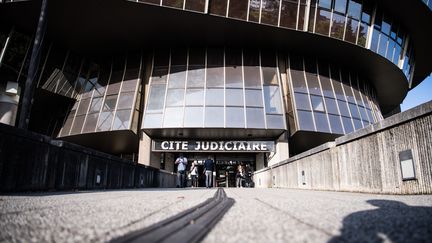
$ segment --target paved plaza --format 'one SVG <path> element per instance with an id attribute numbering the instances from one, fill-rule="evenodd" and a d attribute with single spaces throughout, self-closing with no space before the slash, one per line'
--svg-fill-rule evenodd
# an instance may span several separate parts
<path id="1" fill-rule="evenodd" d="M 279 189 L 226 188 L 227 196 L 235 200 L 234 204 L 205 238 L 203 242 L 382 242 L 425 242 L 432 241 L 432 195 L 404 196 Z M 11 242 L 71 242 L 106 241 L 153 224 L 203 202 L 214 195 L 216 189 L 149 189 L 80 192 L 66 193 L 43 193 L 4 195 L 0 196 L 0 241 Z"/>

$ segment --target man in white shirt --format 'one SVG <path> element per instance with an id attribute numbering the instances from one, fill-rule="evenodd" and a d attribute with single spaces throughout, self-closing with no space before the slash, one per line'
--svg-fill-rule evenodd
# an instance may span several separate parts
<path id="1" fill-rule="evenodd" d="M 177 166 L 177 187 L 184 187 L 185 185 L 185 173 L 187 165 L 187 158 L 182 155 L 184 154 L 180 154 L 178 158 L 176 159 L 175 163 Z"/>

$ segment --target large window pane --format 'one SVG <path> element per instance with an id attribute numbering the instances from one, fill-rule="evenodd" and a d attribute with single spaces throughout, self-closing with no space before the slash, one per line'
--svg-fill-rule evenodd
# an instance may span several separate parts
<path id="1" fill-rule="evenodd" d="M 311 95 L 311 101 L 312 107 L 314 111 L 318 111 L 325 112 L 325 109 L 322 97 L 320 96 Z"/>
<path id="2" fill-rule="evenodd" d="M 329 97 L 334 98 L 333 88 L 332 88 L 330 79 L 328 78 L 330 77 L 329 72 L 329 67 L 327 63 L 319 62 L 319 77 L 321 84 L 323 93 L 325 97 Z"/>
<path id="3" fill-rule="evenodd" d="M 182 127 L 183 121 L 183 107 L 170 107 L 172 108 L 167 108 L 166 107 L 164 116 L 165 114 L 163 125 L 163 127 L 169 128 L 167 127 Z"/>
<path id="4" fill-rule="evenodd" d="M 267 0 L 262 2 L 261 17 L 261 23 L 273 25 L 277 26 L 278 24 L 279 8 L 280 0 Z"/>
<path id="5" fill-rule="evenodd" d="M 122 130 L 129 129 L 129 125 L 130 121 L 131 110 L 118 110 L 115 114 L 113 126 L 112 130 Z"/>
<path id="6" fill-rule="evenodd" d="M 246 100 L 246 106 L 263 107 L 262 96 L 262 90 L 257 90 L 247 89 L 245 90 Z"/>
<path id="7" fill-rule="evenodd" d="M 208 1 L 210 2 L 209 11 L 212 14 L 223 16 L 226 16 L 226 14 L 227 0 L 211 0 L 213 1 Z M 193 1 L 195 0 L 191 0 Z"/>
<path id="8" fill-rule="evenodd" d="M 93 98 L 90 108 L 89 113 L 99 112 L 102 104 L 103 97 L 96 97 L 94 98 Z"/>
<path id="9" fill-rule="evenodd" d="M 206 92 L 206 106 L 224 106 L 224 89 L 207 89 Z"/>
<path id="10" fill-rule="evenodd" d="M 87 115 L 87 116 L 84 127 L 83 128 L 83 132 L 87 133 L 90 132 L 94 132 L 96 128 L 97 122 L 99 115 L 99 113 L 93 113 L 95 114 L 91 114 Z"/>
<path id="11" fill-rule="evenodd" d="M 331 4 L 332 0 L 319 0 L 319 5 L 317 6 L 329 9 L 331 8 Z"/>
<path id="12" fill-rule="evenodd" d="M 162 3 L 164 6 L 168 6 L 178 8 L 183 8 L 183 0 L 163 0 Z"/>
<path id="13" fill-rule="evenodd" d="M 348 18 L 348 19 L 345 36 L 345 40 L 355 44 L 356 43 L 357 33 L 359 22 L 359 21 L 352 19 Z"/>
<path id="14" fill-rule="evenodd" d="M 243 87 L 242 68 L 242 54 L 241 49 L 227 49 L 226 52 L 226 60 L 225 58 L 226 66 L 225 72 L 226 78 L 226 87 L 234 87 L 241 88 Z"/>
<path id="15" fill-rule="evenodd" d="M 146 128 L 160 128 L 162 124 L 163 114 L 146 114 L 144 118 L 144 123 L 143 127 Z"/>
<path id="16" fill-rule="evenodd" d="M 343 38 L 345 22 L 345 16 L 343 15 L 338 14 L 334 13 L 333 16 L 331 31 L 331 36 L 336 38 L 341 39 Z"/>
<path id="17" fill-rule="evenodd" d="M 249 9 L 249 21 L 255 22 L 259 22 L 260 10 L 261 4 L 261 0 L 250 0 Z"/>
<path id="18" fill-rule="evenodd" d="M 205 110 L 205 127 L 224 127 L 224 107 L 206 107 Z"/>
<path id="19" fill-rule="evenodd" d="M 366 45 L 366 41 L 368 29 L 367 25 L 363 23 L 360 24 L 359 34 L 357 42 L 358 45 L 365 47 Z"/>
<path id="20" fill-rule="evenodd" d="M 352 123 L 350 118 L 346 117 L 342 117 L 342 120 L 345 131 L 345 135 L 346 134 L 353 132 L 354 130 Z"/>
<path id="21" fill-rule="evenodd" d="M 87 113 L 87 110 L 90 102 L 90 98 L 86 98 L 88 99 L 82 99 L 80 103 L 79 102 L 78 112 L 77 110 L 77 115 L 82 115 Z"/>
<path id="22" fill-rule="evenodd" d="M 296 108 L 299 109 L 307 110 L 311 110 L 309 100 L 309 98 L 307 94 L 298 93 L 294 93 L 294 95 L 296 103 Z"/>
<path id="23" fill-rule="evenodd" d="M 185 7 L 185 9 L 201 12 L 204 12 L 205 4 L 205 0 L 186 0 Z"/>
<path id="24" fill-rule="evenodd" d="M 203 111 L 203 107 L 185 107 L 184 127 L 202 127 L 203 125 L 203 115 L 204 115 Z"/>
<path id="25" fill-rule="evenodd" d="M 353 119 L 353 121 L 355 129 L 356 130 L 363 128 L 362 122 L 361 121 L 357 119 Z"/>
<path id="26" fill-rule="evenodd" d="M 109 111 L 105 112 L 101 112 L 100 115 L 98 123 L 97 131 L 108 131 L 110 130 L 113 117 L 113 113 L 112 111 Z"/>
<path id="27" fill-rule="evenodd" d="M 312 113 L 308 111 L 297 111 L 299 121 L 300 129 L 301 130 L 306 130 L 313 131 L 315 130 L 313 122 Z"/>
<path id="28" fill-rule="evenodd" d="M 337 108 L 336 101 L 334 99 L 330 98 L 325 98 L 326 105 L 327 111 L 328 113 L 338 115 L 339 113 L 338 109 Z"/>
<path id="29" fill-rule="evenodd" d="M 315 32 L 318 33 L 328 36 L 329 35 L 330 21 L 331 14 L 329 11 L 321 9 L 319 9 L 317 14 L 317 18 L 316 23 Z"/>
<path id="30" fill-rule="evenodd" d="M 315 59 L 311 59 L 307 58 L 309 59 L 305 59 L 306 78 L 308 86 L 309 92 L 309 93 L 319 95 L 321 95 L 321 89 L 318 81 L 317 74 L 317 70 L 316 63 Z"/>
<path id="31" fill-rule="evenodd" d="M 243 96 L 243 89 L 226 89 L 226 105 L 229 106 L 242 106 L 244 105 Z"/>
<path id="32" fill-rule="evenodd" d="M 191 48 L 189 51 L 189 62 L 187 78 L 187 87 L 204 87 L 205 79 L 205 50 L 200 48 Z"/>
<path id="33" fill-rule="evenodd" d="M 326 115 L 325 113 L 315 112 L 314 114 L 316 126 L 317 127 L 317 131 L 322 132 L 330 133 L 330 130 Z"/>
<path id="34" fill-rule="evenodd" d="M 344 133 L 340 119 L 340 117 L 336 115 L 333 115 L 329 114 L 329 119 L 332 131 L 332 133 L 337 134 L 344 134 Z"/>
<path id="35" fill-rule="evenodd" d="M 150 89 L 150 92 L 147 104 L 147 111 L 156 112 L 162 112 L 163 106 L 164 106 L 165 94 L 166 89 L 165 85 L 152 85 Z"/>
<path id="36" fill-rule="evenodd" d="M 280 95 L 280 90 L 278 86 L 264 86 L 264 97 L 265 103 L 266 113 L 271 113 L 282 114 L 282 105 Z"/>
<path id="37" fill-rule="evenodd" d="M 351 114 L 352 117 L 355 118 L 360 118 L 360 116 L 356 105 L 351 103 L 349 103 L 349 107 Z"/>
<path id="38" fill-rule="evenodd" d="M 71 132 L 71 135 L 78 134 L 82 133 L 81 132 L 81 128 L 82 129 L 85 117 L 85 115 L 80 115 L 82 116 L 76 116 L 74 120 Z"/>
<path id="39" fill-rule="evenodd" d="M 245 126 L 244 121 L 244 108 L 242 107 L 227 107 L 226 110 L 226 127 L 243 127 Z"/>
<path id="40" fill-rule="evenodd" d="M 169 88 L 184 88 L 185 86 L 186 71 L 187 55 L 187 51 L 184 49 L 173 49 L 171 52 L 171 63 L 169 79 Z"/>
<path id="41" fill-rule="evenodd" d="M 247 128 L 265 128 L 264 116 L 264 112 L 263 108 L 247 108 L 246 110 L 247 124 Z"/>
<path id="42" fill-rule="evenodd" d="M 303 61 L 302 57 L 291 55 L 290 58 L 290 66 L 292 82 L 294 90 L 294 91 L 307 93 L 307 90 L 303 68 Z"/>
<path id="43" fill-rule="evenodd" d="M 162 84 L 166 83 L 167 73 L 168 75 L 169 57 L 170 53 L 166 50 L 162 50 L 160 51 L 155 51 L 154 60 L 153 66 L 154 65 L 152 73 L 151 82 L 153 84 Z"/>
<path id="44" fill-rule="evenodd" d="M 183 106 L 184 96 L 184 90 L 182 89 L 168 89 L 166 101 L 166 105 L 167 107 L 174 106 Z"/>
<path id="45" fill-rule="evenodd" d="M 120 96 L 117 109 L 132 109 L 133 104 L 135 97 L 135 93 L 131 92 L 127 92 L 129 93 L 121 93 Z"/>
<path id="46" fill-rule="evenodd" d="M 349 16 L 358 20 L 359 18 L 360 20 L 361 8 L 361 1 L 357 0 L 351 0 L 349 1 L 348 10 L 348 16 Z"/>
<path id="47" fill-rule="evenodd" d="M 206 82 L 207 87 L 224 87 L 224 70 L 223 66 L 221 67 L 209 67 L 207 70 L 207 84 Z"/>
<path id="48" fill-rule="evenodd" d="M 204 89 L 187 89 L 186 94 L 186 106 L 202 106 L 204 103 Z"/>
<path id="49" fill-rule="evenodd" d="M 340 13 L 345 14 L 346 12 L 346 8 L 347 0 L 335 0 L 334 10 Z"/>
<path id="50" fill-rule="evenodd" d="M 259 52 L 255 50 L 246 50 L 248 49 L 244 50 L 244 77 L 245 87 L 248 88 L 261 88 L 261 78 L 259 64 Z"/>
<path id="51" fill-rule="evenodd" d="M 232 18 L 244 19 L 245 21 L 247 12 L 248 4 L 248 0 L 236 0 L 234 1 L 230 1 L 229 4 L 229 12 L 228 16 Z"/>
<path id="52" fill-rule="evenodd" d="M 296 3 L 291 2 L 291 0 L 282 0 L 282 5 L 280 22 L 280 26 L 289 28 L 296 29 L 297 13 L 298 8 L 298 4 Z"/>
<path id="53" fill-rule="evenodd" d="M 340 113 L 343 117 L 344 116 L 350 117 L 350 114 L 347 107 L 347 103 L 343 101 L 337 100 L 338 105 L 339 107 Z"/>
<path id="54" fill-rule="evenodd" d="M 266 116 L 267 126 L 268 129 L 285 129 L 285 127 L 284 123 L 285 123 L 284 119 L 282 115 L 271 115 L 267 114 Z"/>
<path id="55" fill-rule="evenodd" d="M 118 96 L 116 95 L 109 95 L 111 96 L 106 96 L 105 101 L 103 108 L 103 112 L 104 111 L 114 110 L 116 105 L 117 99 Z"/>

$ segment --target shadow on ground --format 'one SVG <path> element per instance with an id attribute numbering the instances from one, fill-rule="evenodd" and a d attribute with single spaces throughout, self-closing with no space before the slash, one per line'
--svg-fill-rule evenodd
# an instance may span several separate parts
<path id="1" fill-rule="evenodd" d="M 372 205 L 377 207 L 377 209 L 361 211 L 351 214 L 344 218 L 343 223 L 343 227 L 341 231 L 341 235 L 332 238 L 328 243 L 347 242 L 381 242 L 385 241 L 396 242 L 432 242 L 432 207 L 409 206 L 401 202 L 388 200 L 368 200 L 367 202 Z"/>

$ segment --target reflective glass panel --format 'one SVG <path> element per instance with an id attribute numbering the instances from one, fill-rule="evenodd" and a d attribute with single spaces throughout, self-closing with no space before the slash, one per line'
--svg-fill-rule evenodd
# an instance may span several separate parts
<path id="1" fill-rule="evenodd" d="M 349 114 L 348 108 L 346 102 L 338 100 L 337 101 L 339 107 L 340 113 L 343 117 L 344 116 L 350 117 L 350 112 Z"/>
<path id="2" fill-rule="evenodd" d="M 186 0 L 185 7 L 185 9 L 201 12 L 204 12 L 205 4 L 206 1 L 204 0 Z"/>
<path id="3" fill-rule="evenodd" d="M 321 96 L 310 95 L 311 99 L 312 107 L 314 111 L 318 111 L 325 112 L 325 110 L 323 100 Z"/>
<path id="4" fill-rule="evenodd" d="M 80 103 L 79 102 L 78 112 L 77 110 L 77 115 L 82 115 L 87 113 L 87 110 L 90 102 L 90 98 L 85 98 L 87 99 L 82 99 Z"/>
<path id="5" fill-rule="evenodd" d="M 224 107 L 206 107 L 205 110 L 205 127 L 224 127 Z"/>
<path id="6" fill-rule="evenodd" d="M 263 77 L 263 81 L 264 85 L 268 84 L 269 85 L 278 85 L 277 70 L 276 68 L 270 67 L 262 67 Z"/>
<path id="7" fill-rule="evenodd" d="M 95 113 L 93 114 L 88 114 L 86 118 L 85 124 L 83 128 L 83 132 L 94 132 L 96 128 L 97 122 L 99 115 L 99 113 Z"/>
<path id="8" fill-rule="evenodd" d="M 353 132 L 354 130 L 352 123 L 350 118 L 346 117 L 342 117 L 342 120 L 345 131 L 345 135 L 346 134 Z"/>
<path id="9" fill-rule="evenodd" d="M 247 128 L 265 128 L 264 116 L 264 112 L 263 108 L 247 108 L 246 110 L 247 124 Z"/>
<path id="10" fill-rule="evenodd" d="M 305 78 L 303 70 L 303 62 L 302 58 L 297 56 L 291 55 L 290 58 L 290 69 L 291 73 L 292 83 L 294 90 L 294 91 L 307 93 L 307 90 L 306 84 L 305 82 Z"/>
<path id="11" fill-rule="evenodd" d="M 358 20 L 359 18 L 360 20 L 361 8 L 361 1 L 357 0 L 351 0 L 349 1 L 348 10 L 348 16 L 349 16 Z"/>
<path id="12" fill-rule="evenodd" d="M 242 107 L 226 107 L 226 127 L 243 127 L 245 126 L 244 115 L 244 108 Z"/>
<path id="13" fill-rule="evenodd" d="M 331 8 L 331 2 L 333 1 L 329 0 L 319 0 L 319 4 L 317 4 L 321 7 L 329 9 Z"/>
<path id="14" fill-rule="evenodd" d="M 63 126 L 60 134 L 62 134 L 59 136 L 65 136 L 69 135 L 69 134 L 73 120 L 73 116 L 70 116 L 70 114 Z"/>
<path id="15" fill-rule="evenodd" d="M 115 95 L 106 96 L 103 108 L 103 111 L 114 110 L 116 105 L 117 99 L 117 94 Z"/>
<path id="16" fill-rule="evenodd" d="M 302 4 L 300 4 L 299 14 L 298 21 L 298 25 L 297 29 L 302 30 L 303 30 L 305 19 L 305 13 L 306 5 Z"/>
<path id="17" fill-rule="evenodd" d="M 317 131 L 322 132 L 330 133 L 330 130 L 326 115 L 325 113 L 315 112 L 314 111 L 314 116 L 317 129 Z"/>
<path id="18" fill-rule="evenodd" d="M 99 112 L 102 104 L 103 97 L 96 97 L 94 98 L 93 98 L 90 108 L 89 113 Z"/>
<path id="19" fill-rule="evenodd" d="M 343 15 L 338 14 L 334 13 L 333 16 L 331 31 L 331 36 L 336 38 L 341 39 L 343 38 L 345 22 L 345 16 Z"/>
<path id="20" fill-rule="evenodd" d="M 71 135 L 78 134 L 82 133 L 81 132 L 81 128 L 82 129 L 85 117 L 85 115 L 80 115 L 82 116 L 76 116 L 74 120 L 71 132 Z"/>
<path id="21" fill-rule="evenodd" d="M 308 96 L 307 94 L 299 93 L 294 93 L 294 95 L 296 103 L 296 108 L 299 109 L 307 110 L 311 110 Z"/>
<path id="22" fill-rule="evenodd" d="M 162 5 L 167 6 L 178 8 L 183 8 L 183 0 L 162 0 Z"/>
<path id="23" fill-rule="evenodd" d="M 172 106 L 183 106 L 184 96 L 184 89 L 168 89 L 166 101 L 166 105 L 167 107 Z"/>
<path id="24" fill-rule="evenodd" d="M 261 0 L 250 0 L 249 7 L 249 21 L 254 22 L 259 22 L 260 8 L 261 4 Z"/>
<path id="25" fill-rule="evenodd" d="M 242 106 L 244 105 L 243 96 L 243 89 L 226 89 L 226 97 L 225 95 L 226 101 L 226 106 Z"/>
<path id="26" fill-rule="evenodd" d="M 157 112 L 161 112 L 164 104 L 165 96 L 165 85 L 152 85 L 150 89 L 149 100 L 148 98 L 147 107 L 147 111 Z"/>
<path id="27" fill-rule="evenodd" d="M 211 0 L 213 1 L 209 1 L 210 4 L 209 8 L 209 12 L 212 14 L 223 16 L 226 16 L 226 14 L 227 0 Z M 195 0 L 191 0 L 193 1 Z"/>
<path id="28" fill-rule="evenodd" d="M 335 99 L 329 98 L 325 98 L 325 100 L 327 111 L 330 114 L 334 114 L 338 115 L 339 113 L 339 111 L 338 111 Z"/>
<path id="29" fill-rule="evenodd" d="M 318 81 L 317 74 L 317 68 L 315 59 L 311 59 L 307 58 L 306 60 L 305 58 L 306 77 L 309 93 L 319 95 L 321 95 L 321 89 Z"/>
<path id="30" fill-rule="evenodd" d="M 352 19 L 348 18 L 348 20 L 345 35 L 345 40 L 355 44 L 356 43 L 357 33 L 359 22 L 359 21 Z"/>
<path id="31" fill-rule="evenodd" d="M 282 5 L 280 21 L 280 26 L 289 28 L 296 29 L 297 14 L 298 8 L 298 4 L 293 2 L 289 0 L 282 0 Z"/>
<path id="32" fill-rule="evenodd" d="M 266 115 L 267 127 L 269 129 L 285 129 L 285 127 L 284 122 L 285 124 L 284 117 L 281 115 L 272 115 L 268 114 Z"/>
<path id="33" fill-rule="evenodd" d="M 226 87 L 235 87 L 239 88 L 243 87 L 242 68 L 242 54 L 241 49 L 227 49 L 226 51 L 225 62 L 226 63 L 225 76 Z"/>
<path id="34" fill-rule="evenodd" d="M 336 115 L 333 115 L 329 114 L 329 119 L 332 131 L 332 133 L 339 134 L 344 134 L 344 133 L 340 119 L 340 117 Z"/>
<path id="35" fill-rule="evenodd" d="M 353 119 L 353 121 L 355 129 L 356 130 L 363 128 L 362 122 L 361 121 L 357 119 Z"/>
<path id="36" fill-rule="evenodd" d="M 185 107 L 184 127 L 202 127 L 203 125 L 203 121 L 204 117 L 203 116 L 204 114 L 203 107 Z"/>
<path id="37" fill-rule="evenodd" d="M 278 24 L 279 8 L 280 0 L 267 0 L 262 2 L 261 17 L 261 23 L 273 25 L 277 26 Z"/>
<path id="38" fill-rule="evenodd" d="M 246 106 L 261 107 L 263 107 L 262 96 L 262 90 L 248 89 L 245 90 L 246 100 Z"/>
<path id="39" fill-rule="evenodd" d="M 171 107 L 165 109 L 165 115 L 163 123 L 163 127 L 182 127 L 183 123 L 183 107 Z"/>
<path id="40" fill-rule="evenodd" d="M 361 22 L 360 26 L 358 39 L 357 44 L 364 47 L 366 46 L 366 41 L 368 28 L 366 24 L 362 23 Z"/>
<path id="41" fill-rule="evenodd" d="M 316 23 L 315 32 L 318 33 L 328 36 L 329 35 L 330 21 L 331 14 L 329 11 L 321 9 L 319 9 L 317 15 Z"/>
<path id="42" fill-rule="evenodd" d="M 187 78 L 187 87 L 204 87 L 205 79 L 205 71 L 204 67 L 189 67 Z"/>
<path id="43" fill-rule="evenodd" d="M 131 110 L 118 110 L 115 114 L 113 126 L 112 130 L 122 130 L 129 129 L 129 125 L 130 121 Z"/>
<path id="44" fill-rule="evenodd" d="M 135 93 L 133 92 L 129 92 L 127 93 L 121 93 L 120 96 L 117 109 L 132 109 L 133 104 L 135 97 Z"/>
<path id="45" fill-rule="evenodd" d="M 347 0 L 335 0 L 334 10 L 340 13 L 345 14 L 346 10 L 346 8 Z"/>
<path id="46" fill-rule="evenodd" d="M 187 89 L 186 92 L 186 106 L 202 106 L 204 103 L 204 89 Z"/>
<path id="47" fill-rule="evenodd" d="M 105 112 L 101 112 L 100 115 L 98 123 L 97 131 L 108 131 L 110 130 L 113 117 L 113 112 L 109 111 Z"/>
<path id="48" fill-rule="evenodd" d="M 207 87 L 224 87 L 224 68 L 222 67 L 209 67 L 207 70 L 207 78 L 206 83 Z"/>
<path id="49" fill-rule="evenodd" d="M 265 103 L 266 113 L 273 113 L 282 114 L 282 107 L 280 95 L 280 91 L 278 86 L 264 86 L 264 97 Z"/>
<path id="50" fill-rule="evenodd" d="M 162 124 L 163 114 L 146 114 L 144 119 L 144 123 L 143 127 L 146 128 L 160 128 Z"/>
<path id="51" fill-rule="evenodd" d="M 244 53 L 244 77 L 245 87 L 248 88 L 261 88 L 261 78 L 259 64 L 259 52 L 255 50 L 251 50 L 245 49 L 243 53 Z"/>
<path id="52" fill-rule="evenodd" d="M 299 121 L 300 129 L 301 130 L 305 130 L 314 131 L 315 129 L 314 127 L 312 113 L 308 111 L 297 111 Z"/>
<path id="53" fill-rule="evenodd" d="M 248 0 L 236 0 L 234 1 L 229 1 L 229 12 L 228 16 L 232 18 L 236 18 L 245 20 L 246 18 L 247 11 L 248 5 Z"/>
<path id="54" fill-rule="evenodd" d="M 355 118 L 360 118 L 360 116 L 356 105 L 351 103 L 349 103 L 349 107 L 351 114 L 352 117 Z"/>
<path id="55" fill-rule="evenodd" d="M 206 106 L 224 106 L 224 89 L 207 89 L 206 92 Z"/>

